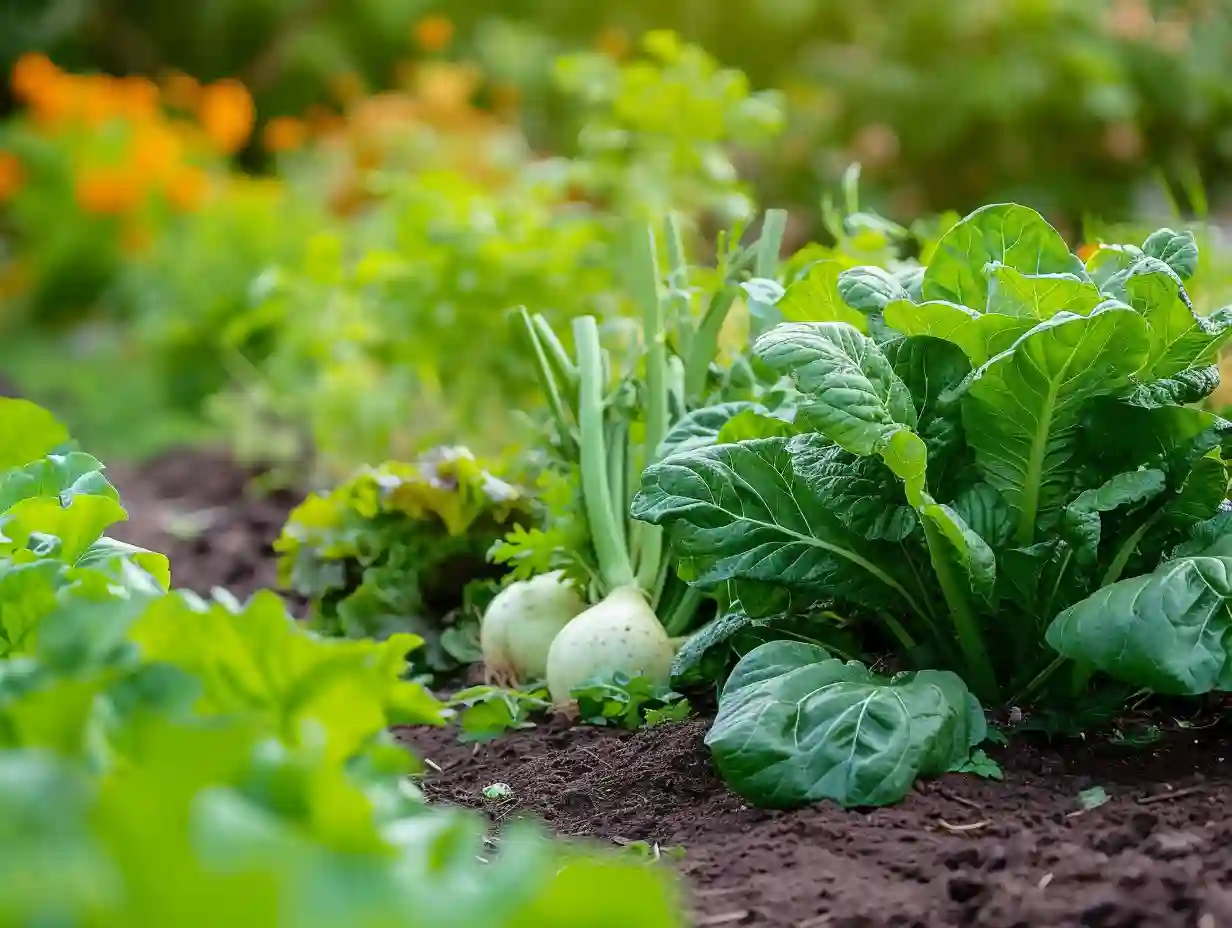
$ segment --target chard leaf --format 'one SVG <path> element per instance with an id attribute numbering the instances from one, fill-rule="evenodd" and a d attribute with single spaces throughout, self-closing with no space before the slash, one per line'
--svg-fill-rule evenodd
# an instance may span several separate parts
<path id="1" fill-rule="evenodd" d="M 836 261 L 824 260 L 813 264 L 804 277 L 791 284 L 776 306 L 782 319 L 788 322 L 802 323 L 817 322 L 841 322 L 849 324 L 862 332 L 868 332 L 868 320 L 865 314 L 847 305 L 839 292 L 839 277 L 845 266 Z"/>
<path id="2" fill-rule="evenodd" d="M 1141 385 L 1130 394 L 1127 402 L 1143 407 L 1187 405 L 1197 403 L 1209 396 L 1220 384 L 1219 366 L 1213 364 L 1203 367 L 1192 367 L 1179 372 L 1172 377 Z"/>
<path id="3" fill-rule="evenodd" d="M 1128 397 L 1120 400 L 1097 398 L 1086 413 L 1082 432 L 1084 456 L 1090 466 L 1108 476 L 1130 469 L 1153 467 L 1166 471 L 1172 488 L 1181 485 L 1199 460 L 1221 445 L 1227 435 L 1232 432 L 1232 424 L 1205 410 L 1182 406 L 1137 405 L 1140 393 L 1136 391 Z"/>
<path id="4" fill-rule="evenodd" d="M 769 412 L 758 403 L 738 401 L 718 404 L 691 411 L 679 420 L 668 432 L 659 447 L 657 456 L 661 459 L 675 453 L 712 445 L 718 443 L 721 430 L 735 417 L 746 411 L 765 413 Z"/>
<path id="5" fill-rule="evenodd" d="M 754 649 L 739 662 L 723 690 L 716 719 L 706 738 L 720 772 L 734 791 L 760 807 L 790 808 L 829 798 L 845 807 L 886 805 L 904 798 L 917 778 L 938 776 L 963 763 L 987 732 L 980 707 L 957 676 L 946 671 L 924 671 L 888 679 L 871 674 L 862 664 L 835 659 L 819 646 L 777 640 Z"/>
<path id="6" fill-rule="evenodd" d="M 810 423 L 830 439 L 855 454 L 877 454 L 896 432 L 916 427 L 917 418 L 910 392 L 875 343 L 848 324 L 831 322 L 780 325 L 756 341 L 753 352 L 776 373 L 791 375 L 802 392 L 808 394 L 802 409 Z"/>
<path id="7" fill-rule="evenodd" d="M 1008 543 L 1013 533 L 1013 517 L 1003 498 L 991 485 L 981 481 L 969 485 L 963 489 L 950 505 L 954 513 L 978 535 L 994 547 L 1000 547 Z"/>
<path id="8" fill-rule="evenodd" d="M 888 305 L 885 311 L 886 324 L 906 336 L 928 336 L 954 343 L 961 349 L 973 365 L 980 365 L 1013 345 L 1015 341 L 1029 330 L 1034 323 L 1031 319 L 995 313 L 981 313 L 964 306 L 944 301 L 920 303 L 897 301 Z"/>
<path id="9" fill-rule="evenodd" d="M 1169 559 L 1183 558 L 1199 554 L 1208 553 L 1211 548 L 1232 535 L 1232 505 L 1225 502 L 1217 513 L 1209 518 L 1192 526 L 1189 531 L 1189 539 L 1170 552 Z"/>
<path id="10" fill-rule="evenodd" d="M 808 476 L 795 470 L 795 460 L 825 446 L 821 436 L 803 435 L 788 439 L 768 438 L 712 447 L 672 456 L 647 468 L 631 509 L 633 518 L 669 527 L 673 548 L 692 568 L 691 582 L 708 589 L 730 580 L 754 580 L 837 597 L 872 608 L 906 604 L 918 614 L 928 614 L 896 574 L 901 557 L 849 531 L 830 508 L 832 502 Z"/>
<path id="11" fill-rule="evenodd" d="M 883 311 L 886 305 L 892 301 L 908 298 L 907 292 L 897 278 L 883 268 L 872 266 L 862 266 L 841 271 L 837 278 L 837 289 L 844 302 L 852 308 L 871 315 Z"/>
<path id="12" fill-rule="evenodd" d="M 1061 235 L 1035 210 L 1015 204 L 995 204 L 978 209 L 949 229 L 939 242 L 925 272 L 922 290 L 924 299 L 949 301 L 980 310 L 988 307 L 989 285 L 986 269 L 989 264 L 996 262 L 1026 274 L 1072 274 L 1085 279 L 1085 270 L 1080 260 L 1072 254 Z"/>
<path id="13" fill-rule="evenodd" d="M 963 419 L 968 441 L 984 479 L 1001 493 L 1015 516 L 1017 544 L 1024 547 L 1033 541 L 1037 525 L 1053 516 L 1070 493 L 1077 467 L 1080 417 L 1084 401 L 1099 394 L 1113 394 L 1128 389 L 1147 352 L 1147 329 L 1141 317 L 1127 307 L 1106 307 L 1084 317 L 1063 313 L 1037 325 L 1013 346 L 974 372 L 963 387 Z"/>
<path id="14" fill-rule="evenodd" d="M 1092 566 L 1097 558 L 1102 529 L 1101 514 L 1123 507 L 1149 501 L 1163 492 L 1166 487 L 1166 476 L 1162 470 L 1149 469 L 1118 474 L 1099 487 L 1082 492 L 1066 507 L 1061 526 L 1061 533 L 1072 546 L 1077 563 L 1084 567 Z"/>
<path id="15" fill-rule="evenodd" d="M 987 605 L 992 605 L 996 581 L 996 557 L 988 543 L 966 523 L 952 507 L 929 502 L 920 508 L 920 515 L 934 526 L 948 548 L 948 557 L 962 568 L 970 590 Z"/>
<path id="16" fill-rule="evenodd" d="M 908 387 L 915 407 L 919 412 L 917 430 L 928 447 L 931 466 L 936 473 L 930 483 L 935 486 L 940 482 L 940 471 L 947 462 L 947 456 L 962 444 L 961 405 L 952 396 L 952 392 L 971 371 L 971 366 L 961 349 L 953 343 L 926 336 L 912 336 L 894 341 L 885 347 L 885 354 L 895 372 Z"/>
<path id="17" fill-rule="evenodd" d="M 1145 241 L 1142 251 L 1148 256 L 1163 261 L 1181 280 L 1188 280 L 1196 271 L 1199 255 L 1199 251 L 1192 232 L 1188 230 L 1177 232 L 1167 228 L 1163 228 L 1151 234 Z"/>
<path id="18" fill-rule="evenodd" d="M 1179 491 L 1163 512 L 1164 525 L 1169 528 L 1188 530 L 1218 513 L 1227 496 L 1228 488 L 1228 472 L 1222 460 L 1214 453 L 1198 459 Z"/>
<path id="19" fill-rule="evenodd" d="M 796 448 L 793 469 L 827 501 L 830 509 L 849 529 L 870 540 L 903 541 L 917 526 L 916 512 L 908 503 L 902 487 L 888 467 L 879 458 L 856 456 L 835 445 L 810 445 Z"/>
<path id="20" fill-rule="evenodd" d="M 1217 358 L 1220 346 L 1232 335 L 1232 307 L 1221 309 L 1204 318 L 1194 313 L 1175 274 L 1160 261 L 1156 267 L 1143 260 L 1131 270 L 1125 284 L 1127 300 L 1132 307 L 1143 314 L 1150 328 L 1150 354 L 1142 375 L 1157 380 L 1170 378 L 1195 367 L 1207 367 Z"/>
<path id="21" fill-rule="evenodd" d="M 1185 695 L 1232 689 L 1232 612 L 1232 557 L 1195 555 L 1169 560 L 1150 574 L 1126 579 L 1103 588 L 1060 613 L 1047 630 L 1047 643 L 1065 657 L 1083 662 L 1119 680 L 1163 694 Z"/>
<path id="22" fill-rule="evenodd" d="M 1104 300 L 1095 284 L 1072 274 L 1025 274 L 1009 266 L 997 264 L 988 269 L 989 287 L 987 311 L 1037 321 L 1048 319 L 1063 311 L 1086 316 Z"/>

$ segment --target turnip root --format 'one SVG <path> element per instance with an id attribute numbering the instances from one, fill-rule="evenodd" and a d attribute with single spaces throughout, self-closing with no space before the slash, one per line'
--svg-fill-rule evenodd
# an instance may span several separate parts
<path id="1" fill-rule="evenodd" d="M 482 620 L 480 634 L 482 652 L 489 679 L 507 685 L 542 679 L 546 672 L 548 653 L 553 640 L 567 624 L 586 609 L 585 600 L 562 572 L 557 571 L 510 584 L 492 600 Z"/>
<path id="2" fill-rule="evenodd" d="M 619 671 L 631 677 L 643 676 L 661 685 L 668 684 L 675 651 L 673 644 L 639 588 L 626 586 L 616 589 L 600 602 L 576 617 L 556 635 L 547 654 L 547 680 L 551 697 L 556 705 L 563 708 L 573 703 L 571 690 L 597 679 L 608 681 Z"/>

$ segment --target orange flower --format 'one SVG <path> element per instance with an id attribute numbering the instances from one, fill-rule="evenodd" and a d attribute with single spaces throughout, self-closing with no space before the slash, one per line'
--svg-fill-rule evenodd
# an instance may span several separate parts
<path id="1" fill-rule="evenodd" d="M 303 145 L 307 137 L 307 127 L 303 120 L 287 116 L 272 118 L 266 125 L 263 131 L 263 144 L 267 151 L 274 153 L 294 151 Z"/>
<path id="2" fill-rule="evenodd" d="M 133 136 L 131 156 L 131 162 L 134 170 L 139 176 L 160 179 L 168 177 L 178 164 L 181 154 L 180 140 L 172 130 L 162 124 L 152 123 L 139 125 Z"/>
<path id="3" fill-rule="evenodd" d="M 11 86 L 16 97 L 29 104 L 36 105 L 48 88 L 57 83 L 62 76 L 62 72 L 57 67 L 48 57 L 40 53 L 32 52 L 23 55 L 15 62 L 11 76 Z"/>
<path id="4" fill-rule="evenodd" d="M 0 151 L 0 203 L 4 202 L 11 198 L 22 185 L 24 178 L 24 171 L 20 160 L 12 153 Z"/>
<path id="5" fill-rule="evenodd" d="M 238 81 L 227 79 L 203 87 L 197 109 L 197 117 L 209 137 L 222 152 L 231 154 L 239 150 L 247 141 L 251 133 L 255 116 L 255 110 L 252 98 L 247 89 Z"/>
<path id="6" fill-rule="evenodd" d="M 161 90 L 164 101 L 171 107 L 190 112 L 196 110 L 201 94 L 201 85 L 196 79 L 189 75 L 179 71 L 171 71 L 163 77 Z"/>
<path id="7" fill-rule="evenodd" d="M 208 177 L 202 169 L 189 165 L 180 168 L 172 177 L 165 190 L 166 199 L 173 209 L 179 212 L 188 212 L 197 208 L 204 199 L 208 189 Z"/>
<path id="8" fill-rule="evenodd" d="M 121 214 L 128 211 L 140 202 L 144 194 L 141 182 L 132 169 L 107 166 L 86 168 L 80 172 L 75 181 L 74 193 L 78 203 L 85 211 L 106 214 Z"/>
<path id="9" fill-rule="evenodd" d="M 115 82 L 114 89 L 118 111 L 130 120 L 136 121 L 151 120 L 159 116 L 159 88 L 151 81 L 141 76 L 128 76 Z"/>
<path id="10" fill-rule="evenodd" d="M 413 33 L 415 42 L 422 50 L 430 52 L 438 52 L 446 48 L 452 41 L 454 33 L 454 24 L 446 17 L 439 14 L 433 14 L 420 19 L 414 26 Z"/>

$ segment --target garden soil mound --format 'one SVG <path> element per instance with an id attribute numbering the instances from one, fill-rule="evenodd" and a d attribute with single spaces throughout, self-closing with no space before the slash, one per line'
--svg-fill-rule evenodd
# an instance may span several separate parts
<path id="1" fill-rule="evenodd" d="M 1153 928 L 1232 926 L 1232 789 L 1224 752 L 1232 748 L 1227 724 L 1200 732 L 1179 730 L 1147 749 L 1075 741 L 1060 749 L 1019 740 L 997 753 L 1006 773 L 1004 783 L 954 775 L 923 783 L 900 806 L 849 812 L 827 803 L 796 811 L 760 811 L 747 806 L 717 779 L 702 741 L 708 722 L 700 720 L 631 734 L 601 729 L 569 729 L 557 724 L 508 736 L 488 746 L 461 745 L 450 730 L 406 729 L 404 739 L 441 769 L 429 772 L 426 788 L 432 799 L 482 808 L 496 821 L 536 815 L 561 834 L 592 836 L 617 843 L 644 841 L 685 850 L 677 865 L 687 877 L 695 926 L 921 926 Z M 1084 812 L 1079 793 L 1094 786 L 1104 787 L 1109 801 Z M 511 786 L 511 798 L 493 804 L 481 798 L 482 787 L 498 782 Z"/>
<path id="2" fill-rule="evenodd" d="M 441 769 L 429 772 L 425 788 L 434 800 L 481 808 L 498 824 L 522 816 L 537 816 L 559 833 L 622 843 L 640 840 L 685 850 L 675 865 L 685 874 L 695 925 L 881 928 L 1082 926 L 1086 928 L 1219 928 L 1232 925 L 1232 778 L 1228 771 L 1232 721 L 1200 730 L 1177 728 L 1149 748 L 1129 749 L 1095 738 L 1048 747 L 1022 738 L 994 753 L 1005 769 L 1004 783 L 957 775 L 921 784 L 903 803 L 886 809 L 846 811 L 827 803 L 786 813 L 749 808 L 719 782 L 702 741 L 708 721 L 698 720 L 634 733 L 546 724 L 481 747 L 458 743 L 453 730 L 405 729 L 405 741 Z M 223 585 L 240 597 L 276 582 L 271 545 L 297 496 L 255 496 L 246 489 L 250 474 L 221 457 L 195 452 L 169 455 L 139 469 L 110 469 L 132 518 L 115 535 L 171 555 L 176 584 L 205 593 Z M 511 786 L 511 799 L 491 804 L 481 799 L 482 788 L 498 781 Z M 1096 785 L 1107 791 L 1108 802 L 1085 812 L 1078 795 Z M 1232 718 L 1226 707 L 1212 717 Z"/>

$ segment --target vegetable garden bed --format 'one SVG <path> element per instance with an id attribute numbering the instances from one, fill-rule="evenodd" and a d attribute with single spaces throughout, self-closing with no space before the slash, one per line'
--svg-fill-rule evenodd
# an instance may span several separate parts
<path id="1" fill-rule="evenodd" d="M 1120 744 L 1098 732 L 1056 745 L 1021 737 L 993 753 L 1005 772 L 1002 783 L 963 775 L 921 782 L 902 804 L 870 811 L 847 811 L 828 803 L 785 812 L 752 809 L 720 782 L 702 740 L 710 718 L 630 732 L 547 723 L 482 747 L 458 742 L 454 729 L 407 729 L 401 738 L 433 763 L 424 788 L 433 800 L 483 809 L 495 822 L 537 816 L 561 835 L 587 835 L 622 843 L 647 842 L 685 874 L 697 925 L 819 926 L 1078 925 L 1219 926 L 1232 920 L 1232 857 L 1232 779 L 1228 771 L 1228 721 L 1210 725 L 1227 705 L 1214 699 L 1200 708 L 1190 703 L 1182 720 L 1155 718 L 1164 730 L 1161 740 L 1144 747 Z M 283 503 L 244 497 L 234 467 L 211 456 L 173 456 L 142 469 L 140 482 L 115 475 L 130 500 L 131 520 L 116 533 L 162 549 L 176 548 L 176 581 L 205 592 L 215 584 L 237 583 L 236 591 L 273 571 L 270 509 Z M 167 518 L 206 511 L 215 513 L 194 539 L 167 534 Z M 507 799 L 485 800 L 483 790 L 500 782 L 511 788 Z M 214 474 L 210 480 L 186 480 L 187 474 Z"/>

